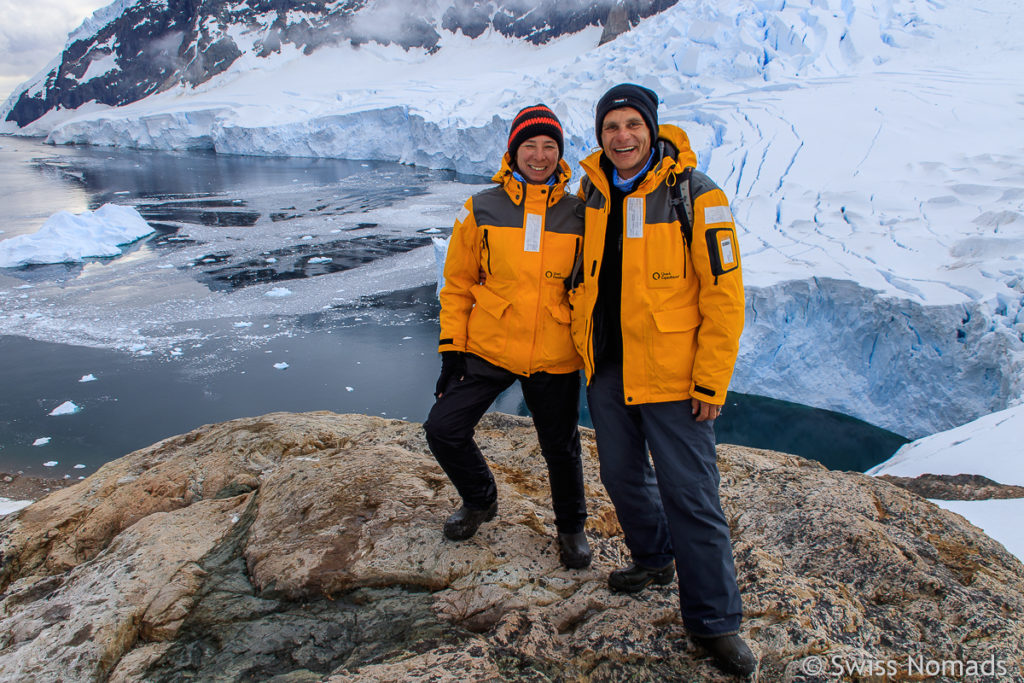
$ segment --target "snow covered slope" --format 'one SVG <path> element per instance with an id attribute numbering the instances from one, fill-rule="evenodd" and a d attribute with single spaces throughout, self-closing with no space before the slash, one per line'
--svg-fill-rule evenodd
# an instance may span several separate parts
<path id="1" fill-rule="evenodd" d="M 888 460 L 869 470 L 867 474 L 915 477 L 925 473 L 953 475 L 965 473 L 978 474 L 1003 484 L 1024 486 L 1024 461 L 1019 452 L 1020 435 L 1024 433 L 1024 405 L 990 414 L 957 428 L 925 437 L 904 446 Z"/>
<path id="2" fill-rule="evenodd" d="M 430 46 L 373 43 L 322 45 L 309 55 L 289 41 L 267 56 L 256 56 L 264 33 L 248 24 L 210 24 L 209 37 L 229 35 L 241 53 L 227 67 L 194 86 L 183 80 L 122 108 L 90 103 L 75 111 L 52 111 L 17 131 L 48 136 L 52 142 L 134 146 L 158 149 L 209 148 L 232 154 L 323 156 L 389 160 L 489 175 L 504 146 L 509 119 L 524 105 L 544 100 L 560 115 L 567 132 L 566 156 L 573 163 L 594 147 L 593 104 L 604 90 L 621 80 L 643 83 L 662 95 L 661 119 L 687 129 L 704 169 L 729 193 L 739 225 L 749 294 L 748 323 L 732 388 L 846 412 L 911 437 L 934 433 L 1018 403 L 1024 395 L 1024 147 L 1019 121 L 1024 119 L 1023 1 L 1011 0 L 970 5 L 916 0 L 697 0 L 674 5 L 602 46 L 598 25 L 535 43 L 497 29 L 442 31 Z"/>
<path id="3" fill-rule="evenodd" d="M 954 429 L 922 438 L 903 447 L 888 460 L 869 470 L 868 474 L 916 477 L 922 474 L 979 474 L 1002 484 L 1024 485 L 1024 459 L 1020 454 L 1021 437 L 1024 433 L 1024 405 L 988 415 Z M 996 499 L 975 501 L 957 501 L 935 500 L 936 504 L 961 515 L 993 537 L 1019 558 L 1024 559 L 1024 529 L 1019 522 L 1024 516 L 1024 499 Z"/>

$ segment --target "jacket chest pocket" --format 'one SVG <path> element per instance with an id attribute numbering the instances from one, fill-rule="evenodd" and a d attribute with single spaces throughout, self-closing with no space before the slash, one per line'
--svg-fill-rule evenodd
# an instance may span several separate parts
<path id="1" fill-rule="evenodd" d="M 538 251 L 527 250 L 524 241 L 527 236 L 525 229 L 489 226 L 483 230 L 481 245 L 481 268 L 488 277 L 492 276 L 502 281 L 514 281 L 519 279 L 525 271 L 532 271 L 538 267 L 542 254 Z"/>
<path id="2" fill-rule="evenodd" d="M 582 246 L 582 238 L 576 235 L 566 234 L 548 233 L 545 237 L 546 243 L 541 263 L 542 269 L 542 276 L 544 284 L 558 286 L 564 289 L 566 280 L 570 275 L 577 256 Z"/>
<path id="3" fill-rule="evenodd" d="M 679 227 L 671 222 L 645 226 L 644 247 L 644 256 L 645 260 L 644 275 L 647 288 L 656 289 L 678 287 L 686 276 L 686 249 Z"/>

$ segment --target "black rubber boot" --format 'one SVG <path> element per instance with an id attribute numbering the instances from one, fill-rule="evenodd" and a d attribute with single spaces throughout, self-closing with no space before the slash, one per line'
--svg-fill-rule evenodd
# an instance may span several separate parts
<path id="1" fill-rule="evenodd" d="M 583 531 L 576 533 L 558 533 L 558 541 L 561 560 L 564 566 L 570 569 L 582 569 L 590 566 L 592 559 L 592 555 L 586 535 Z"/>
<path id="2" fill-rule="evenodd" d="M 705 649 L 715 660 L 717 666 L 725 672 L 739 676 L 746 677 L 753 673 L 757 665 L 757 661 L 751 650 L 739 635 L 734 634 L 714 637 L 706 637 L 692 636 L 695 642 Z"/>
<path id="3" fill-rule="evenodd" d="M 464 540 L 473 536 L 481 524 L 495 518 L 497 511 L 497 503 L 496 501 L 487 508 L 482 510 L 469 508 L 462 506 L 446 520 L 443 529 L 444 536 L 451 540 Z"/>
<path id="4" fill-rule="evenodd" d="M 675 575 L 674 562 L 660 568 L 648 568 L 634 563 L 627 567 L 615 570 L 610 573 L 608 580 L 609 587 L 614 591 L 636 593 L 653 583 L 659 585 L 667 585 L 672 581 Z"/>

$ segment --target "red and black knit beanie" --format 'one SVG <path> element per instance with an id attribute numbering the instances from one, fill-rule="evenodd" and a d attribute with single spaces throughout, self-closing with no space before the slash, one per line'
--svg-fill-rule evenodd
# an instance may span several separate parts
<path id="1" fill-rule="evenodd" d="M 558 146 L 560 160 L 564 151 L 564 144 L 562 127 L 557 117 L 551 109 L 542 103 L 533 106 L 522 109 L 513 120 L 508 140 L 508 151 L 511 159 L 514 164 L 518 149 L 523 142 L 538 135 L 546 135 L 554 139 Z"/>

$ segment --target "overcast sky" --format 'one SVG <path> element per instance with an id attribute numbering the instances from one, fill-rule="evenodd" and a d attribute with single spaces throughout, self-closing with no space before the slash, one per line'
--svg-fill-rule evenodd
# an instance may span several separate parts
<path id="1" fill-rule="evenodd" d="M 0 104 L 12 90 L 43 68 L 62 50 L 68 34 L 96 9 L 111 4 L 112 0 L 0 0 Z"/>

